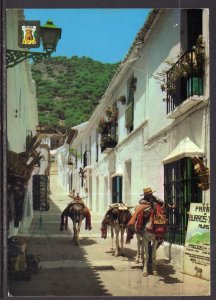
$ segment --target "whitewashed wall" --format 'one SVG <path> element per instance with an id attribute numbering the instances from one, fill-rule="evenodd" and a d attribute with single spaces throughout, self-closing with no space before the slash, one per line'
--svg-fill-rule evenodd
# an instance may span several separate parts
<path id="1" fill-rule="evenodd" d="M 26 147 L 26 140 L 27 130 L 32 131 L 33 137 L 36 133 L 36 127 L 38 123 L 38 116 L 35 83 L 32 79 L 31 70 L 28 61 L 24 61 L 16 66 L 7 69 L 7 133 L 8 147 L 9 149 L 18 153 L 25 151 Z M 18 20 L 23 19 L 23 10 L 11 9 L 7 10 L 6 21 L 7 49 L 22 50 L 18 48 L 18 27 L 17 29 Z M 33 215 L 32 208 L 32 178 L 31 178 L 27 187 L 24 202 L 24 208 L 23 217 L 20 228 L 14 228 L 12 222 L 10 225 L 10 235 L 16 235 L 19 229 L 26 232 L 30 226 Z"/>
<path id="2" fill-rule="evenodd" d="M 208 59 L 206 66 L 204 89 L 204 97 L 207 101 L 199 107 L 195 107 L 183 115 L 176 119 L 168 118 L 166 111 L 166 104 L 163 100 L 165 93 L 161 91 L 160 85 L 153 76 L 160 72 L 164 67 L 164 60 L 175 58 L 180 54 L 180 43 L 181 35 L 180 28 L 181 11 L 177 9 L 170 9 L 163 12 L 155 26 L 151 28 L 149 36 L 145 38 L 145 43 L 139 56 L 133 63 L 129 63 L 123 76 L 119 79 L 117 87 L 113 88 L 107 96 L 106 101 L 108 107 L 117 99 L 123 95 L 127 97 L 127 83 L 129 78 L 133 75 L 137 78 L 137 87 L 134 95 L 135 99 L 134 120 L 134 129 L 132 133 L 128 134 L 125 126 L 125 113 L 126 105 L 117 102 L 119 112 L 118 121 L 118 134 L 119 138 L 117 147 L 108 154 L 101 154 L 99 149 L 99 159 L 97 163 L 95 160 L 96 156 L 95 143 L 96 129 L 99 117 L 104 115 L 105 109 L 101 106 L 96 107 L 95 119 L 91 118 L 85 132 L 76 139 L 75 145 L 77 149 L 84 149 L 84 145 L 88 142 L 90 134 L 92 141 L 92 159 L 91 163 L 92 169 L 91 175 L 92 179 L 92 210 L 97 212 L 103 215 L 112 199 L 111 192 L 112 188 L 111 179 L 111 175 L 115 172 L 121 170 L 123 177 L 123 195 L 122 200 L 130 205 L 137 205 L 144 187 L 150 186 L 155 191 L 155 195 L 163 199 L 164 191 L 164 166 L 162 162 L 167 155 L 169 155 L 182 139 L 188 136 L 203 152 L 209 161 L 209 109 L 207 104 L 209 95 L 209 78 Z M 208 57 L 208 10 L 203 10 L 203 34 L 206 44 L 206 52 Z M 173 247 L 172 259 L 177 263 L 181 263 L 183 247 Z M 131 167 L 130 185 L 126 172 L 126 166 L 127 162 Z M 205 203 L 210 201 L 209 190 L 202 193 Z M 164 249 L 169 256 L 170 247 Z"/>
<path id="3" fill-rule="evenodd" d="M 180 10 L 165 10 L 156 25 L 151 31 L 139 56 L 139 59 L 128 65 L 127 71 L 119 83 L 118 89 L 113 91 L 111 99 L 107 96 L 107 106 L 111 105 L 118 98 L 123 95 L 127 97 L 127 83 L 129 78 L 133 75 L 137 78 L 137 88 L 134 95 L 135 99 L 134 120 L 134 133 L 128 135 L 125 125 L 125 111 L 126 105 L 117 102 L 119 112 L 118 123 L 118 128 L 119 144 L 113 152 L 115 153 L 114 158 L 116 167 L 125 172 L 125 163 L 130 160 L 131 166 L 131 197 L 128 198 L 126 184 L 123 177 L 123 200 L 132 205 L 137 203 L 144 187 L 150 186 L 155 190 L 157 195 L 162 198 L 164 193 L 163 188 L 164 174 L 162 161 L 176 146 L 185 136 L 189 136 L 201 149 L 207 148 L 205 152 L 209 157 L 209 142 L 205 132 L 208 122 L 204 122 L 205 118 L 209 119 L 205 107 L 179 123 L 174 120 L 167 117 L 166 110 L 166 103 L 162 100 L 165 96 L 154 76 L 164 68 L 164 61 L 178 56 L 180 52 L 180 20 L 181 14 Z M 90 126 L 82 137 L 78 138 L 79 151 L 87 143 L 90 135 L 92 140 L 92 183 L 93 199 L 92 208 L 100 213 L 104 212 L 104 208 L 111 202 L 111 181 L 110 177 L 114 171 L 110 172 L 110 163 L 109 158 L 113 154 L 101 154 L 99 149 L 99 160 L 97 164 L 95 161 L 95 131 L 97 126 L 98 118 L 90 121 Z M 208 27 L 208 13 L 204 11 L 204 28 Z M 208 30 L 204 29 L 204 37 L 208 44 Z M 109 189 L 107 196 L 108 200 L 104 194 L 108 185 Z M 104 116 L 104 110 L 102 110 L 100 116 Z M 204 89 L 208 94 L 208 86 Z M 164 132 L 160 134 L 160 131 L 167 128 Z M 103 183 L 106 182 L 106 189 Z M 107 175 L 109 179 L 104 179 Z"/>
<path id="4" fill-rule="evenodd" d="M 34 136 L 36 132 L 36 126 L 38 122 L 37 102 L 36 98 L 35 83 L 32 78 L 30 66 L 27 60 L 15 66 L 7 69 L 7 133 L 10 150 L 12 150 L 19 153 L 25 150 L 26 144 L 25 146 L 26 132 L 27 130 L 31 130 Z M 17 29 L 18 20 L 23 19 L 23 15 L 22 10 L 11 9 L 7 11 L 7 49 L 21 50 L 18 46 L 18 36 L 17 38 L 18 27 Z"/>

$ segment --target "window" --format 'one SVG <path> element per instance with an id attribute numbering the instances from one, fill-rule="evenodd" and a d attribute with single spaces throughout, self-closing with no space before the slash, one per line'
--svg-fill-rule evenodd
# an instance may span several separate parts
<path id="1" fill-rule="evenodd" d="M 80 146 L 81 162 L 82 164 L 83 158 L 82 147 L 82 143 Z"/>
<path id="2" fill-rule="evenodd" d="M 98 162 L 99 148 L 98 142 L 99 136 L 97 129 L 96 132 L 96 162 Z"/>
<path id="3" fill-rule="evenodd" d="M 112 203 L 122 203 L 122 178 L 121 176 L 117 176 L 113 178 L 112 179 Z"/>
<path id="4" fill-rule="evenodd" d="M 75 166 L 77 170 L 78 162 L 78 151 L 76 149 L 75 160 Z"/>
<path id="5" fill-rule="evenodd" d="M 187 12 L 187 43 L 188 49 L 190 49 L 196 44 L 198 36 L 201 35 L 202 35 L 202 9 L 188 9 Z"/>
<path id="6" fill-rule="evenodd" d="M 83 155 L 83 168 L 85 168 L 88 164 L 88 162 L 87 151 L 85 151 Z"/>
<path id="7" fill-rule="evenodd" d="M 91 134 L 89 137 L 89 155 L 88 162 L 90 166 L 91 164 Z"/>
<path id="8" fill-rule="evenodd" d="M 125 113 L 125 127 L 128 129 L 129 133 L 133 130 L 134 124 L 134 94 L 136 87 L 136 79 L 137 78 L 133 77 L 128 81 L 128 94 L 127 107 Z"/>
<path id="9" fill-rule="evenodd" d="M 194 171 L 194 166 L 192 160 L 189 158 L 183 158 L 183 159 L 164 165 L 164 199 L 170 204 L 176 203 L 176 208 L 174 212 L 170 210 L 168 213 L 169 225 L 169 230 L 166 236 L 166 239 L 168 242 L 182 245 L 185 243 L 185 237 L 187 228 L 188 218 L 188 214 L 191 202 L 200 203 L 202 202 L 202 191 L 198 187 L 198 177 Z"/>

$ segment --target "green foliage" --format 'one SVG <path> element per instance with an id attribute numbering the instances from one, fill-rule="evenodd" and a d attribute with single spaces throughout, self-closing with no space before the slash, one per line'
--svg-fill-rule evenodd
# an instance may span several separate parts
<path id="1" fill-rule="evenodd" d="M 59 125 L 59 113 L 64 112 L 65 119 L 64 123 L 66 127 L 71 127 L 83 122 L 87 121 L 90 117 L 93 111 L 98 104 L 117 68 L 118 64 L 104 64 L 93 60 L 87 57 L 80 57 L 74 56 L 70 58 L 58 56 L 48 59 L 43 62 L 32 65 L 32 76 L 36 83 L 36 90 L 38 102 L 39 118 L 40 123 L 46 125 Z"/>

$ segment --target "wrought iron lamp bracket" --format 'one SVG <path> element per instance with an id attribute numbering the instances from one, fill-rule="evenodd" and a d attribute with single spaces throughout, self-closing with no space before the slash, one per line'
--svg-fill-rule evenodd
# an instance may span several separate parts
<path id="1" fill-rule="evenodd" d="M 27 59 L 32 59 L 34 63 L 35 62 L 38 63 L 42 61 L 44 59 L 50 58 L 52 53 L 51 51 L 43 52 L 45 53 L 37 52 L 23 51 L 17 50 L 13 50 L 7 49 L 6 56 L 7 69 L 13 67 L 18 64 Z"/>

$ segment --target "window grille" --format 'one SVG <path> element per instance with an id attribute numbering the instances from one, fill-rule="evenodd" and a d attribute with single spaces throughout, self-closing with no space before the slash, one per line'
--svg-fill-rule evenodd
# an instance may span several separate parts
<path id="1" fill-rule="evenodd" d="M 122 178 L 121 176 L 117 176 L 113 178 L 112 179 L 112 203 L 122 203 Z"/>
<path id="2" fill-rule="evenodd" d="M 176 210 L 168 210 L 169 229 L 165 240 L 171 243 L 182 245 L 185 243 L 185 239 L 187 228 L 188 218 L 188 214 L 191 202 L 200 203 L 202 202 L 202 191 L 198 187 L 198 176 L 195 174 L 192 160 L 189 158 L 183 158 L 183 159 L 164 165 L 164 199 L 170 204 L 176 204 Z"/>

